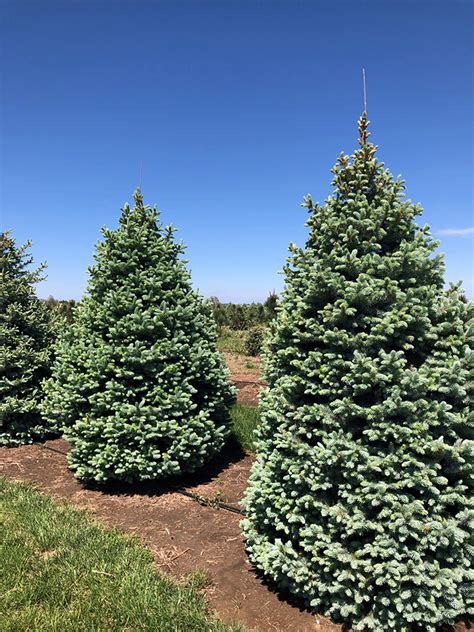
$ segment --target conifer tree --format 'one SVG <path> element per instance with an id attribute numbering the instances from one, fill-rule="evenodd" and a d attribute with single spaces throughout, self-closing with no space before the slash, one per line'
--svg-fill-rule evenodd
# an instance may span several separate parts
<path id="1" fill-rule="evenodd" d="M 468 386 L 473 367 L 468 338 L 472 335 L 472 308 L 460 299 L 457 289 L 443 292 L 444 265 L 426 226 L 420 227 L 414 222 L 422 208 L 403 198 L 404 183 L 392 176 L 376 158 L 376 147 L 368 141 L 366 113 L 359 119 L 360 147 L 351 157 L 342 154 L 333 170 L 334 192 L 321 207 L 308 196 L 302 204 L 309 209 L 309 235 L 304 249 L 290 245 L 285 288 L 268 344 L 265 360 L 268 388 L 261 397 L 262 423 L 258 433 L 257 454 L 245 500 L 247 512 L 243 527 L 250 559 L 263 573 L 311 607 L 339 621 L 349 622 L 355 630 L 433 631 L 438 623 L 450 622 L 473 606 L 467 588 L 473 577 L 472 517 L 473 429 Z"/>
<path id="2" fill-rule="evenodd" d="M 10 232 L 2 232 L 0 236 L 0 445 L 19 445 L 43 438 L 54 431 L 42 418 L 40 412 L 40 403 L 42 398 L 41 381 L 49 376 L 53 342 L 55 333 L 52 316 L 45 303 L 36 297 L 35 284 L 42 280 L 43 264 L 36 271 L 30 268 L 33 260 L 29 250 L 31 241 L 18 248 Z"/>
<path id="3" fill-rule="evenodd" d="M 274 289 L 269 295 L 265 301 L 264 306 L 265 316 L 266 316 L 265 320 L 268 322 L 272 321 L 275 317 L 278 303 L 278 296 Z"/>
<path id="4" fill-rule="evenodd" d="M 117 230 L 103 229 L 104 240 L 98 243 L 86 296 L 76 310 L 74 321 L 61 340 L 52 378 L 46 386 L 45 414 L 54 423 L 62 423 L 72 447 L 68 456 L 70 466 L 78 478 L 102 483 L 111 480 L 135 481 L 158 478 L 196 469 L 221 448 L 228 434 L 228 406 L 233 402 L 233 391 L 221 356 L 216 350 L 216 330 L 210 306 L 191 287 L 190 276 L 181 257 L 183 246 L 173 240 L 174 228 L 161 225 L 156 209 L 144 205 L 141 194 L 136 191 L 134 208 L 124 205 Z"/>

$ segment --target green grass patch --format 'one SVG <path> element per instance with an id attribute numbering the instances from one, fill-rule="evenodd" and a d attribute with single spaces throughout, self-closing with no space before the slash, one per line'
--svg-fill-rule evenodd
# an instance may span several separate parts
<path id="1" fill-rule="evenodd" d="M 233 434 L 236 439 L 241 445 L 244 450 L 248 452 L 254 452 L 254 432 L 257 427 L 260 420 L 260 415 L 258 407 L 250 406 L 241 404 L 237 404 L 232 407 L 230 412 L 232 420 Z"/>
<path id="2" fill-rule="evenodd" d="M 217 345 L 218 351 L 225 351 L 243 354 L 245 349 L 245 341 L 246 331 L 234 330 L 228 327 L 222 327 L 218 337 Z"/>
<path id="3" fill-rule="evenodd" d="M 236 626 L 228 626 L 212 618 L 208 612 L 204 598 L 197 589 L 205 584 L 205 573 L 193 574 L 187 582 L 179 584 L 157 573 L 154 567 L 151 552 L 130 536 L 100 526 L 86 513 L 55 502 L 26 485 L 10 482 L 0 476 L 0 530 L 2 534 L 0 549 L 0 629 L 4 632 L 22 632 L 26 630 L 49 632 L 74 632 L 83 631 L 106 632 L 141 630 L 167 632 L 228 632 L 242 629 Z"/>

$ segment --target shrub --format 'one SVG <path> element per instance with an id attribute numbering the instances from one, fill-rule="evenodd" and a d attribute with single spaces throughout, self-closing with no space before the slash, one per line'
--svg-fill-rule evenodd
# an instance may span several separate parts
<path id="1" fill-rule="evenodd" d="M 376 148 L 369 142 L 365 114 L 360 119 L 360 147 L 351 158 L 342 154 L 333 170 L 335 190 L 322 207 L 306 197 L 310 232 L 304 250 L 291 246 L 292 255 L 286 267 L 286 285 L 264 361 L 268 388 L 261 398 L 261 423 L 257 431 L 256 458 L 246 496 L 247 519 L 242 522 L 249 555 L 256 567 L 313 608 L 352 625 L 354 630 L 434 630 L 439 623 L 450 623 L 469 609 L 468 582 L 472 577 L 472 497 L 468 487 L 473 468 L 472 418 L 469 411 L 468 377 L 473 365 L 468 340 L 472 312 L 455 291 L 443 292 L 443 264 L 426 227 L 418 227 L 414 220 L 422 209 L 402 198 L 403 182 L 393 177 L 376 158 Z"/>
<path id="2" fill-rule="evenodd" d="M 89 481 L 154 479 L 196 469 L 220 449 L 230 430 L 229 408 L 234 398 L 222 357 L 216 350 L 216 330 L 209 303 L 201 299 L 191 288 L 190 277 L 180 256 L 184 247 L 174 242 L 172 227 L 165 228 L 159 223 L 157 210 L 144 205 L 140 193 L 135 193 L 135 207 L 124 206 L 117 230 L 103 229 L 104 240 L 97 245 L 96 264 L 90 269 L 88 293 L 75 312 L 74 322 L 62 337 L 52 378 L 46 385 L 45 413 L 52 422 L 65 424 L 65 433 L 71 444 L 68 462 L 78 478 Z"/>
<path id="3" fill-rule="evenodd" d="M 43 379 L 49 375 L 54 335 L 54 327 L 50 312 L 41 300 L 37 298 L 34 285 L 42 279 L 41 274 L 45 267 L 41 266 L 35 271 L 28 269 L 33 260 L 28 251 L 31 241 L 18 248 L 9 232 L 2 232 L 0 236 L 0 445 L 17 445 L 41 439 L 55 430 L 45 422 L 40 415 L 40 405 L 42 394 L 40 386 Z"/>
<path id="4" fill-rule="evenodd" d="M 265 333 L 265 329 L 261 326 L 253 327 L 246 332 L 244 350 L 246 355 L 255 356 L 260 355 L 262 348 L 264 340 Z"/>

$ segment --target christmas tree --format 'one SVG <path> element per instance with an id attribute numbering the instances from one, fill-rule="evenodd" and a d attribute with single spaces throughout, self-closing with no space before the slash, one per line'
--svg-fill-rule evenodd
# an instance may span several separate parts
<path id="1" fill-rule="evenodd" d="M 30 268 L 33 260 L 28 251 L 31 245 L 31 241 L 18 248 L 14 239 L 9 232 L 2 232 L 0 236 L 0 445 L 19 445 L 43 438 L 55 430 L 45 423 L 40 414 L 40 403 L 42 398 L 41 381 L 49 375 L 55 329 L 51 313 L 47 306 L 35 294 L 35 284 L 42 280 L 43 264 L 36 271 Z"/>
<path id="2" fill-rule="evenodd" d="M 376 147 L 368 141 L 368 123 L 364 112 L 359 121 L 360 147 L 351 157 L 342 154 L 333 170 L 335 192 L 320 207 L 308 195 L 303 204 L 309 209 L 309 235 L 304 250 L 290 245 L 291 255 L 285 268 L 286 285 L 265 355 L 267 387 L 261 398 L 262 420 L 258 436 L 256 459 L 246 496 L 247 515 L 243 527 L 250 559 L 263 573 L 311 607 L 358 630 L 432 631 L 440 622 L 449 622 L 469 610 L 468 582 L 472 577 L 472 502 L 469 488 L 473 467 L 473 431 L 468 386 L 472 365 L 468 338 L 472 333 L 472 308 L 460 299 L 457 289 L 443 292 L 444 265 L 427 228 L 414 223 L 422 208 L 403 198 L 404 183 L 393 177 L 376 158 Z"/>
<path id="3" fill-rule="evenodd" d="M 184 248 L 173 240 L 174 228 L 161 226 L 156 208 L 143 205 L 141 193 L 136 191 L 134 208 L 124 205 L 117 230 L 103 229 L 104 240 L 98 244 L 86 296 L 76 311 L 74 321 L 61 340 L 52 378 L 47 384 L 46 415 L 54 423 L 62 423 L 71 446 L 68 457 L 70 466 L 80 480 L 101 482 L 115 480 L 132 481 L 153 479 L 195 470 L 224 446 L 229 429 L 228 407 L 233 402 L 233 391 L 221 356 L 216 350 L 216 330 L 210 307 L 191 287 L 190 276 L 180 256 Z"/>

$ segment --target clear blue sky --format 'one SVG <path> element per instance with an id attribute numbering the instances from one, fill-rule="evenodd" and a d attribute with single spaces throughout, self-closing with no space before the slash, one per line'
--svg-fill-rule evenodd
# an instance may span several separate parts
<path id="1" fill-rule="evenodd" d="M 304 244 L 306 211 L 298 205 L 306 193 L 321 201 L 330 193 L 330 169 L 341 150 L 350 153 L 356 146 L 356 121 L 362 109 L 361 68 L 365 66 L 368 79 L 368 108 L 373 141 L 380 146 L 379 155 L 396 176 L 400 172 L 407 182 L 407 196 L 426 208 L 422 221 L 430 224 L 446 255 L 448 281 L 464 278 L 469 295 L 474 294 L 473 220 L 472 43 L 473 3 L 468 0 L 423 1 L 283 2 L 85 1 L 33 2 L 0 0 L 0 32 L 2 44 L 1 177 L 1 225 L 12 230 L 20 242 L 32 238 L 35 260 L 48 262 L 48 279 L 39 288 L 39 295 L 79 299 L 86 285 L 86 272 L 101 225 L 115 227 L 121 205 L 132 198 L 143 160 L 143 191 L 146 202 L 159 204 L 165 223 L 173 223 L 186 246 L 195 285 L 204 294 L 235 301 L 259 300 L 282 285 L 281 270 L 289 241 Z"/>

